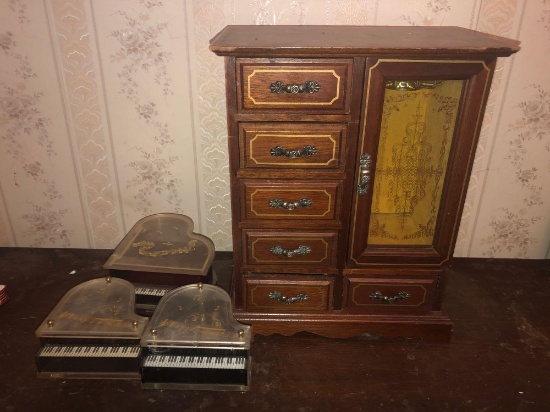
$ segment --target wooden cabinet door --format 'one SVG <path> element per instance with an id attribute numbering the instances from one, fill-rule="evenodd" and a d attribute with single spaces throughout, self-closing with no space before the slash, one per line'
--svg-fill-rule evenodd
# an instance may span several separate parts
<path id="1" fill-rule="evenodd" d="M 368 59 L 367 64 L 362 122 L 360 126 L 360 139 L 356 162 L 355 189 L 352 207 L 348 267 L 376 264 L 441 264 L 450 258 L 456 238 L 469 176 L 483 115 L 484 104 L 488 94 L 494 60 L 475 61 Z"/>

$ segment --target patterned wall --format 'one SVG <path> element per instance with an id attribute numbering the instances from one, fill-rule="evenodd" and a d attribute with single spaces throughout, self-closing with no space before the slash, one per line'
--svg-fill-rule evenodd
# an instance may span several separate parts
<path id="1" fill-rule="evenodd" d="M 522 49 L 516 56 L 499 61 L 483 126 L 461 225 L 455 256 L 490 257 L 550 258 L 550 78 L 546 72 L 550 59 L 550 0 L 76 0 L 0 0 L 0 213 L 0 246 L 100 248 L 113 248 L 139 218 L 162 211 L 187 214 L 196 222 L 195 230 L 212 237 L 218 250 L 231 250 L 229 183 L 227 159 L 223 59 L 208 51 L 208 40 L 227 24 L 443 25 L 455 25 L 522 40 Z"/>

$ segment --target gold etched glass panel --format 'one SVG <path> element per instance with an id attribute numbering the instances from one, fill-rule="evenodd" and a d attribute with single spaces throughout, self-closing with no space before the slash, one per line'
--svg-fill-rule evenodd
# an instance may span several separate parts
<path id="1" fill-rule="evenodd" d="M 369 246 L 432 246 L 437 219 L 458 110 L 464 84 L 464 80 L 426 81 L 393 81 L 386 82 L 382 120 L 374 181 L 372 187 L 372 202 L 368 238 Z"/>

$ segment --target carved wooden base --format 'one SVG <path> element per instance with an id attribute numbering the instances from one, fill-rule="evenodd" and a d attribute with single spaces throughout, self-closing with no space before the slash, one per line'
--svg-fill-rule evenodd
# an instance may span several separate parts
<path id="1" fill-rule="evenodd" d="M 250 313 L 236 310 L 233 314 L 238 321 L 252 326 L 253 334 L 269 335 L 276 334 L 290 336 L 300 332 L 311 332 L 322 336 L 334 338 L 344 338 L 362 335 L 377 335 L 383 338 L 420 338 L 426 342 L 446 343 L 450 341 L 453 327 L 453 323 L 448 315 L 444 312 L 434 312 L 424 315 L 353 315 L 336 312 L 326 315 L 309 315 L 302 314 L 298 315 L 280 314 Z"/>

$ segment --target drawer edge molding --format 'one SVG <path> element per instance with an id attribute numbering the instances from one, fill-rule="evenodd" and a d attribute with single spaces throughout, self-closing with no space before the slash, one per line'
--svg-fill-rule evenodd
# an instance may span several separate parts
<path id="1" fill-rule="evenodd" d="M 309 106 L 314 105 L 319 106 L 326 105 L 330 106 L 331 105 L 340 98 L 341 78 L 334 70 L 328 69 L 292 69 L 288 70 L 278 69 L 254 69 L 252 73 L 247 76 L 248 88 L 248 98 L 254 105 L 287 105 L 285 106 L 294 105 L 307 105 Z M 337 79 L 335 95 L 330 101 L 320 102 L 265 102 L 257 101 L 251 94 L 252 87 L 251 86 L 251 79 L 258 73 L 330 73 Z"/>
<path id="2" fill-rule="evenodd" d="M 343 170 L 345 164 L 344 155 L 347 145 L 348 125 L 341 123 L 327 123 L 323 122 L 303 123 L 295 123 L 287 121 L 280 123 L 260 122 L 243 122 L 239 124 L 239 167 L 243 169 L 267 169 L 271 168 L 284 169 L 291 169 L 295 168 L 319 171 L 325 170 L 335 172 Z"/>
<path id="3" fill-rule="evenodd" d="M 265 263 L 278 264 L 285 263 L 278 259 L 271 260 L 259 258 L 256 255 L 257 243 L 263 241 L 273 241 L 273 246 L 268 250 L 272 255 L 279 256 L 286 256 L 290 262 L 293 257 L 298 256 L 300 259 L 298 263 L 302 264 L 307 263 L 316 263 L 320 264 L 329 260 L 329 244 L 322 238 L 290 238 L 274 237 L 272 238 L 262 237 L 254 240 L 251 244 L 251 258 L 257 263 Z M 324 255 L 320 256 L 320 258 L 316 260 L 306 259 L 302 257 L 314 251 L 312 247 L 306 244 L 304 245 L 300 245 L 295 249 L 290 252 L 294 252 L 289 256 L 289 252 L 284 249 L 276 243 L 281 241 L 281 239 L 289 239 L 296 242 L 305 243 L 313 241 L 320 242 L 324 245 Z M 280 248 L 281 252 L 279 254 L 279 249 L 275 250 L 273 248 Z"/>
<path id="4" fill-rule="evenodd" d="M 329 277 L 305 276 L 298 277 L 285 275 L 271 275 L 245 277 L 243 285 L 248 308 L 267 313 L 280 313 L 284 312 L 295 313 L 327 313 L 332 311 L 332 297 L 334 285 L 334 279 Z"/>
<path id="5" fill-rule="evenodd" d="M 283 190 L 287 193 L 294 192 L 298 193 L 296 197 L 302 198 L 304 191 L 311 193 L 318 193 L 326 198 L 326 210 L 321 210 L 315 214 L 305 213 L 307 214 L 299 213 L 300 209 L 304 210 L 304 207 L 300 207 L 284 210 L 292 211 L 296 210 L 298 212 L 291 215 L 287 213 L 266 213 L 276 208 L 270 205 L 275 203 L 275 201 L 280 200 L 284 203 L 295 203 L 295 201 L 290 200 L 288 201 L 277 198 L 279 197 L 270 198 L 265 208 L 265 212 L 261 211 L 262 206 L 258 207 L 256 206 L 258 202 L 255 198 L 262 193 L 267 193 L 271 192 L 275 193 L 283 191 L 279 188 L 258 188 L 250 193 L 250 213 L 259 218 L 306 218 L 310 219 L 319 218 L 324 218 L 328 215 L 334 214 L 334 202 L 333 195 L 324 189 L 289 189 Z M 311 202 L 308 206 L 312 205 L 313 201 L 308 197 Z"/>
<path id="6" fill-rule="evenodd" d="M 426 303 L 426 299 L 428 292 L 426 288 L 422 285 L 407 285 L 408 288 L 413 287 L 422 289 L 423 294 L 421 300 L 414 304 L 407 304 L 406 302 L 400 303 L 411 297 L 410 293 L 398 290 L 400 285 L 377 283 L 376 286 L 384 286 L 396 289 L 394 296 L 398 296 L 401 294 L 405 294 L 408 296 L 400 299 L 398 298 L 393 302 L 388 301 L 393 298 L 386 300 L 373 298 L 373 294 L 379 293 L 381 296 L 385 296 L 379 291 L 375 291 L 369 294 L 370 299 L 375 302 L 380 300 L 380 303 L 362 303 L 358 302 L 355 296 L 358 289 L 362 287 L 371 287 L 374 285 L 370 283 L 356 284 L 352 289 L 351 301 L 357 306 L 397 306 L 420 307 Z"/>

